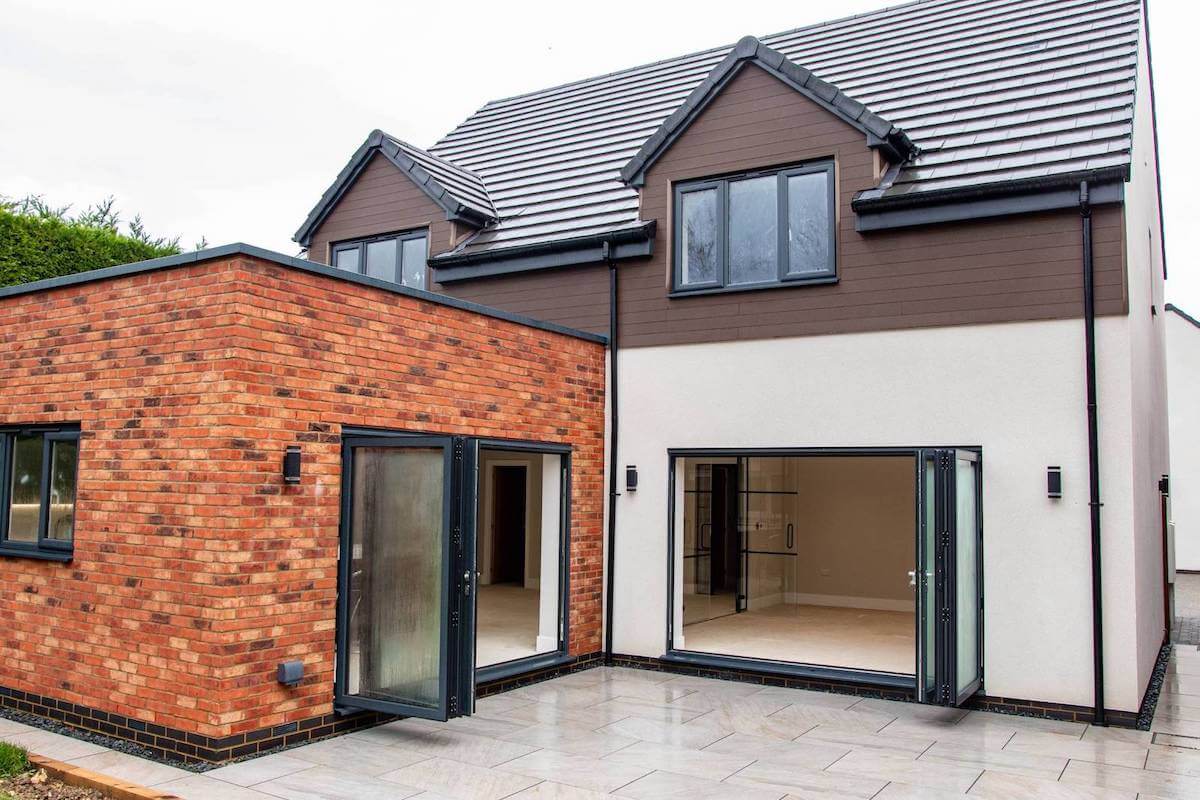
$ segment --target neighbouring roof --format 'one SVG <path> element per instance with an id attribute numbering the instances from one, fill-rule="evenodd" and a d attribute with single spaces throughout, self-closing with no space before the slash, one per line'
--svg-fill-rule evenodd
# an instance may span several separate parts
<path id="1" fill-rule="evenodd" d="M 1190 323 L 1195 327 L 1200 328 L 1200 321 L 1178 307 L 1171 303 L 1165 303 L 1165 311 L 1173 312 L 1186 321 Z"/>
<path id="2" fill-rule="evenodd" d="M 307 246 L 313 233 L 372 158 L 378 155 L 387 159 L 410 178 L 426 194 L 446 212 L 447 218 L 462 220 L 478 227 L 497 220 L 497 213 L 482 179 L 473 172 L 378 130 L 374 130 L 354 154 L 293 237 L 295 241 Z"/>
<path id="3" fill-rule="evenodd" d="M 778 66 L 794 76 L 811 71 L 844 117 L 862 106 L 859 123 L 868 130 L 886 123 L 896 142 L 902 132 L 919 154 L 886 173 L 879 187 L 860 193 L 855 204 L 878 207 L 1058 183 L 1088 174 L 1119 181 L 1129 170 L 1141 0 L 928 0 L 763 37 L 764 56 L 777 51 L 791 63 Z M 621 174 L 674 115 L 688 116 L 683 107 L 733 52 L 735 44 L 487 103 L 431 148 L 429 153 L 482 179 L 499 219 L 432 263 L 458 263 L 558 245 L 565 240 L 594 240 L 638 225 L 638 195 Z"/>

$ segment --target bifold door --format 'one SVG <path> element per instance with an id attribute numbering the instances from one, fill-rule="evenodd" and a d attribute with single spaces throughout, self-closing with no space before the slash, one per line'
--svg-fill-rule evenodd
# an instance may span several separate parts
<path id="1" fill-rule="evenodd" d="M 474 554 L 471 550 L 474 509 L 474 452 L 465 439 L 428 436 L 348 437 L 343 444 L 343 497 L 338 622 L 337 705 L 440 720 L 471 713 L 473 703 Z"/>
<path id="2" fill-rule="evenodd" d="M 918 697 L 922 702 L 958 706 L 978 691 L 982 684 L 982 553 L 981 474 L 979 453 L 966 450 L 938 449 L 922 451 L 920 472 L 921 528 L 918 544 L 918 568 L 914 575 L 918 604 Z"/>

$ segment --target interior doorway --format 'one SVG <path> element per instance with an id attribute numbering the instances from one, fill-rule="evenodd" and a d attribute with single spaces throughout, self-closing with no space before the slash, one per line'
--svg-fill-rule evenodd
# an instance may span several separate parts
<path id="1" fill-rule="evenodd" d="M 525 579 L 525 560 L 527 529 L 527 502 L 528 468 L 524 465 L 494 465 L 492 500 L 491 572 L 489 584 L 494 585 L 512 584 L 523 586 Z"/>
<path id="2" fill-rule="evenodd" d="M 476 667 L 487 668 L 560 650 L 559 583 L 563 533 L 562 518 L 563 460 L 562 454 L 508 449 L 502 446 L 482 446 L 479 451 L 479 486 L 477 520 L 479 582 L 476 611 Z"/>

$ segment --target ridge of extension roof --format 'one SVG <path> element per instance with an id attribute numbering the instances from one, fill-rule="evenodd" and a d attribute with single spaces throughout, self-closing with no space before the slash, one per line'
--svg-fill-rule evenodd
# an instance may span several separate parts
<path id="1" fill-rule="evenodd" d="M 377 154 L 387 159 L 405 174 L 446 213 L 447 219 L 461 220 L 478 227 L 496 221 L 497 213 L 482 179 L 474 173 L 384 132 L 376 128 L 351 157 L 293 237 L 299 244 L 308 245 L 312 234 L 371 159 Z"/>
<path id="2" fill-rule="evenodd" d="M 1198 328 L 1200 328 L 1200 321 L 1172 303 L 1169 302 L 1164 305 L 1165 310 L 1176 314 L 1189 323 Z"/>
<path id="3" fill-rule="evenodd" d="M 745 36 L 672 113 L 620 171 L 622 182 L 634 186 L 642 186 L 646 172 L 654 162 L 721 91 L 725 86 L 746 64 L 753 63 L 785 83 L 815 103 L 865 134 L 868 146 L 880 149 L 891 162 L 903 163 L 918 153 L 917 148 L 904 132 L 833 85 L 820 79 L 809 70 L 790 61 L 779 51 L 769 48 L 754 36 Z"/>
<path id="4" fill-rule="evenodd" d="M 758 43 L 767 54 L 779 52 L 779 71 L 796 76 L 811 73 L 827 97 L 836 86 L 843 118 L 856 115 L 861 128 L 879 131 L 887 123 L 891 147 L 914 146 L 904 161 L 895 161 L 879 184 L 856 195 L 855 208 L 879 209 L 1022 191 L 1046 191 L 1080 175 L 1116 182 L 1129 173 L 1141 0 L 920 0 L 912 3 L 765 36 Z M 428 155 L 479 179 L 494 210 L 494 219 L 444 257 L 450 261 L 558 246 L 565 240 L 600 239 L 640 223 L 638 194 L 622 172 L 656 137 L 705 82 L 742 44 L 710 49 L 487 103 L 429 149 Z"/>

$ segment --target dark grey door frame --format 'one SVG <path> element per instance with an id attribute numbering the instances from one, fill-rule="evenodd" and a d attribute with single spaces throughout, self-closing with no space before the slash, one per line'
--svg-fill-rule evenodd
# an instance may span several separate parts
<path id="1" fill-rule="evenodd" d="M 342 442 L 342 477 L 341 522 L 339 528 L 339 551 L 335 686 L 335 709 L 344 713 L 363 710 L 443 720 L 470 712 L 474 703 L 469 669 L 463 670 L 462 659 L 468 655 L 462 643 L 467 640 L 473 652 L 473 637 L 463 636 L 467 612 L 462 598 L 473 595 L 473 572 L 463 569 L 465 555 L 461 498 L 465 451 L 462 437 L 414 435 L 410 436 L 346 436 Z M 400 702 L 350 695 L 347 690 L 349 654 L 350 588 L 352 584 L 352 545 L 351 528 L 354 487 L 354 451 L 361 447 L 404 449 L 417 447 L 443 450 L 442 590 L 438 704 L 433 708 Z"/>
<path id="2" fill-rule="evenodd" d="M 428 716 L 427 710 L 399 708 L 398 704 L 353 697 L 343 691 L 348 648 L 349 530 L 352 489 L 352 448 L 362 446 L 421 446 L 423 441 L 436 440 L 446 444 L 451 465 L 446 489 L 447 551 L 450 555 L 445 585 L 452 588 L 444 609 L 448 638 L 443 656 L 445 709 L 438 709 L 443 719 L 474 713 L 475 684 L 509 677 L 568 662 L 569 621 L 571 484 L 571 446 L 557 443 L 454 436 L 431 432 L 400 431 L 346 426 L 343 430 L 341 522 L 339 526 L 339 584 L 335 639 L 338 656 L 335 677 L 335 709 L 346 714 L 363 709 L 414 716 Z M 475 670 L 479 472 L 479 449 L 560 455 L 560 543 L 558 579 L 559 638 L 557 650 Z"/>
<path id="3" fill-rule="evenodd" d="M 938 453 L 950 453 L 950 488 L 953 489 L 955 454 L 962 454 L 980 464 L 975 473 L 976 508 L 978 536 L 977 561 L 978 585 L 981 605 L 983 592 L 982 493 L 982 454 L 979 446 L 934 447 L 898 447 L 668 448 L 667 622 L 664 661 L 690 665 L 769 673 L 791 677 L 805 677 L 912 690 L 916 700 L 957 706 L 982 687 L 983 643 L 983 614 L 980 610 L 977 647 L 980 676 L 962 695 L 945 700 L 939 690 L 936 697 L 926 697 L 923 690 L 925 659 L 932 654 L 937 657 L 937 686 L 942 686 L 945 675 L 944 657 L 953 658 L 956 652 L 955 641 L 946 648 L 944 628 L 938 629 L 933 643 L 927 642 L 923 623 L 924 528 L 925 523 L 924 492 L 939 488 L 926 486 L 923 473 L 926 458 Z M 913 675 L 759 659 L 674 649 L 675 569 L 675 504 L 676 466 L 678 457 L 756 457 L 818 456 L 911 456 L 914 460 L 914 484 L 916 488 L 914 566 L 918 577 L 915 621 L 917 645 Z M 939 508 L 948 502 L 949 513 L 953 514 L 955 499 L 952 490 L 947 498 L 945 486 L 940 479 L 935 482 L 943 486 L 935 499 Z M 943 608 L 924 610 L 941 616 Z M 951 673 L 949 686 L 955 685 Z"/>
<path id="4" fill-rule="evenodd" d="M 568 654 L 569 630 L 570 553 L 571 485 L 571 446 L 562 444 L 498 439 L 473 439 L 478 464 L 478 450 L 499 451 L 560 456 L 560 499 L 558 581 L 559 640 L 556 650 L 475 669 L 475 681 L 489 682 L 559 665 L 572 660 Z M 478 474 L 473 484 L 478 487 Z"/>

